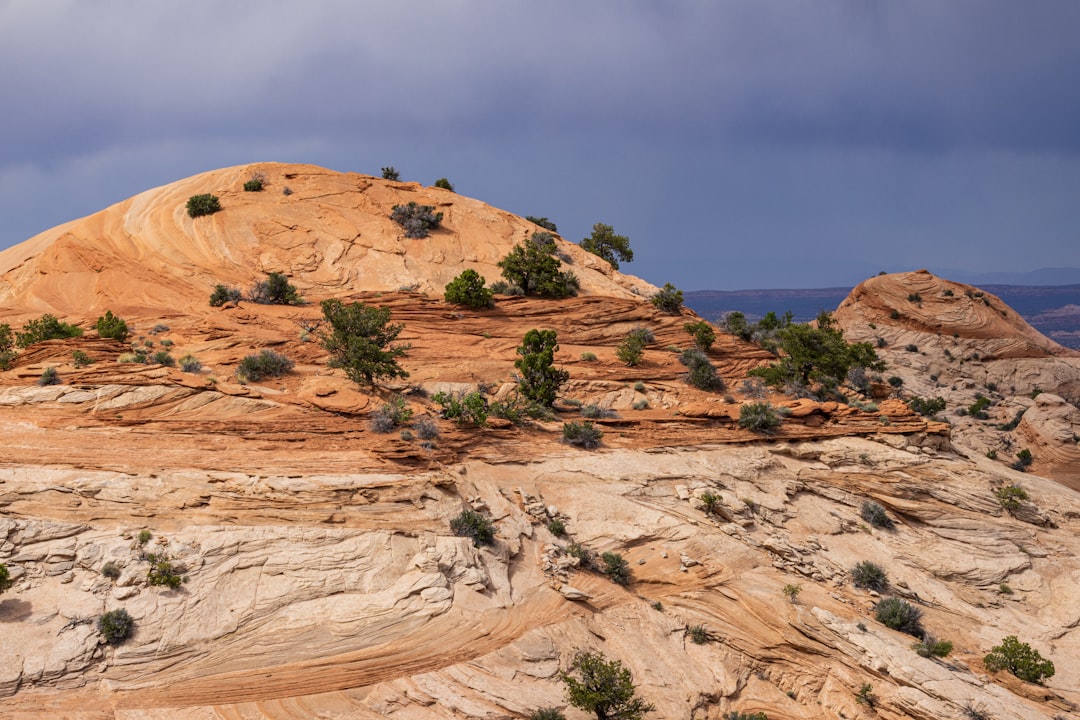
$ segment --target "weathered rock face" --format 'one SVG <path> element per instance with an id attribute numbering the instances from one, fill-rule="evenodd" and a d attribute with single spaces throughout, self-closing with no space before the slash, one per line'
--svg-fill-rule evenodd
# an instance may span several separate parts
<path id="1" fill-rule="evenodd" d="M 968 417 L 951 426 L 917 416 L 897 397 L 872 409 L 772 396 L 791 413 L 773 436 L 756 435 L 737 426 L 747 370 L 772 357 L 759 348 L 723 335 L 709 353 L 729 389 L 712 395 L 689 388 L 673 346 L 688 346 L 684 316 L 664 315 L 636 295 L 649 287 L 567 247 L 586 293 L 560 302 L 501 297 L 493 310 L 464 311 L 441 302 L 441 284 L 467 267 L 487 268 L 532 228 L 521 219 L 441 191 L 300 166 L 259 165 L 210 173 L 145 194 L 0 255 L 2 314 L 18 319 L 50 309 L 88 325 L 106 306 L 126 316 L 138 344 L 200 358 L 200 373 L 116 361 L 128 347 L 91 337 L 35 344 L 0 376 L 0 556 L 14 583 L 0 598 L 7 654 L 0 666 L 0 716 L 23 718 L 522 718 L 542 707 L 561 707 L 574 720 L 587 715 L 566 705 L 560 674 L 579 651 L 594 650 L 625 663 L 659 718 L 719 718 L 729 711 L 764 712 L 771 718 L 857 717 L 866 712 L 855 693 L 869 682 L 881 718 L 963 717 L 967 708 L 999 719 L 1068 716 L 1080 708 L 1080 494 L 1043 476 L 1072 464 L 1067 437 L 1080 429 L 1068 395 L 1002 396 L 993 413 L 1026 410 L 1012 431 L 992 430 Z M 206 307 L 215 282 L 246 285 L 270 270 L 287 270 L 311 301 L 339 296 L 385 305 L 406 328 L 408 384 L 362 390 L 326 367 L 326 354 L 306 331 L 319 316 L 312 305 Z M 535 326 L 558 331 L 557 363 L 572 373 L 550 420 L 474 428 L 440 419 L 433 392 L 478 390 L 505 399 L 521 337 Z M 888 590 L 921 608 L 926 631 L 955 645 L 945 660 L 922 658 L 910 648 L 914 638 L 888 629 L 873 618 L 878 593 L 853 587 L 850 569 L 867 559 L 887 570 Z M 980 659 L 1007 635 L 1017 635 L 1057 664 L 1044 687 L 985 672 Z M 411 198 L 440 205 L 448 230 L 423 246 L 401 238 L 387 208 Z M 271 347 L 297 362 L 284 378 L 242 385 L 231 378 L 242 356 Z M 409 427 L 377 434 L 367 420 L 394 392 L 439 435 L 421 440 Z M 936 390 L 944 357 L 905 352 L 889 357 L 907 389 Z M 997 432 L 1039 449 L 1026 475 L 986 457 L 980 442 L 1002 442 Z M 560 443 L 561 422 L 580 420 L 585 405 L 604 432 L 602 448 L 589 452 Z M 449 523 L 467 506 L 494 522 L 495 542 L 478 547 L 451 532 Z M 594 554 L 617 552 L 629 563 L 631 583 L 617 585 L 567 548 L 575 542 Z M 122 607 L 135 619 L 134 634 L 122 645 L 106 645 L 95 628 L 99 614 Z M 656 334 L 640 366 L 626 367 L 614 357 L 617 343 L 639 325 Z M 221 194 L 225 211 L 193 222 L 182 211 L 187 197 L 198 192 Z M 969 361 L 948 380 L 950 408 L 975 390 Z M 166 559 L 182 583 L 175 589 L 147 584 L 151 558 Z M 896 527 L 874 529 L 860 516 L 865 502 L 880 503 Z M 1030 497 L 1006 513 L 994 490 L 1016 482 Z M 253 170 L 269 177 L 264 194 L 236 192 Z M 46 367 L 58 367 L 62 384 L 40 387 L 34 383 Z M 122 294 L 113 262 L 127 268 L 132 290 Z M 97 361 L 81 368 L 71 362 L 77 348 Z M 1068 357 L 1029 360 L 1068 365 Z M 466 248 L 475 236 L 491 247 Z"/>

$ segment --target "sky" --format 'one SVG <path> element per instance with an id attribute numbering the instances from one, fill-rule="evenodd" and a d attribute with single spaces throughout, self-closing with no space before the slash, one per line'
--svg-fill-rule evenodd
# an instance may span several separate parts
<path id="1" fill-rule="evenodd" d="M 599 221 L 629 237 L 636 258 L 622 269 L 659 285 L 669 281 L 684 290 L 851 286 L 876 273 L 926 268 L 946 277 L 1080 266 L 1080 3 L 1073 0 L 828 1 L 622 0 L 368 0 L 131 2 L 127 0 L 0 0 L 0 250 L 153 187 L 205 171 L 250 162 L 300 162 L 375 175 L 390 164 L 406 179 L 429 184 L 446 176 L 461 193 L 515 213 L 549 217 L 566 240 L 581 241 Z"/>

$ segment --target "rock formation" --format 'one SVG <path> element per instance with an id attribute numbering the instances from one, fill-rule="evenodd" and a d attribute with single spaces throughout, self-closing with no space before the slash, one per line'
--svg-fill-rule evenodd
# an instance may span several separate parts
<path id="1" fill-rule="evenodd" d="M 956 292 L 965 308 L 938 321 L 928 306 L 943 280 L 878 277 L 862 285 L 837 313 L 851 339 L 886 338 L 890 373 L 903 377 L 903 391 L 870 409 L 769 394 L 791 414 L 772 436 L 738 428 L 739 406 L 759 392 L 743 384 L 747 371 L 773 357 L 756 346 L 722 334 L 709 352 L 727 388 L 711 394 L 687 386 L 676 349 L 691 345 L 683 326 L 693 314 L 664 315 L 645 300 L 656 289 L 559 239 L 558 251 L 582 283 L 579 296 L 562 300 L 500 296 L 494 309 L 470 310 L 443 303 L 442 286 L 468 266 L 495 281 L 497 260 L 536 228 L 521 218 L 444 190 L 303 166 L 260 164 L 209 173 L 158 188 L 0 253 L 0 321 L 17 326 L 46 311 L 87 328 L 108 308 L 127 319 L 137 346 L 199 358 L 200 371 L 117 361 L 132 346 L 86 335 L 30 345 L 0 377 L 0 557 L 14 581 L 0 599 L 7 654 L 0 668 L 0 716 L 17 718 L 524 718 L 540 707 L 560 707 L 573 720 L 587 717 L 567 704 L 559 677 L 579 650 L 599 651 L 626 664 L 657 718 L 719 718 L 728 712 L 765 712 L 771 720 L 814 718 L 1066 717 L 1080 710 L 1080 497 L 1064 476 L 1075 463 L 1075 358 L 1015 323 L 1010 309 Z M 317 336 L 318 300 L 335 297 L 389 307 L 411 348 L 402 361 L 409 378 L 362 390 L 328 365 Z M 558 331 L 557 365 L 571 372 L 551 418 L 474 427 L 440 419 L 435 392 L 483 390 L 492 399 L 508 394 L 521 337 L 534 326 Z M 914 639 L 874 620 L 879 593 L 852 586 L 851 569 L 866 559 L 887 570 L 888 590 L 922 609 L 926 631 L 955 645 L 946 659 L 924 658 L 911 649 Z M 984 669 L 981 658 L 1007 635 L 1016 635 L 1055 662 L 1057 673 L 1040 686 Z M 270 272 L 285 272 L 309 302 L 299 306 L 206 303 L 216 282 L 247 288 Z M 443 230 L 411 241 L 388 219 L 392 206 L 413 199 L 443 211 Z M 375 433 L 369 417 L 395 394 L 440 430 L 425 441 L 408 427 Z M 995 417 L 1026 409 L 1010 431 L 949 413 L 989 380 L 998 386 Z M 296 367 L 282 378 L 241 384 L 234 377 L 239 360 L 264 348 L 284 353 Z M 602 446 L 590 452 L 560 443 L 561 426 L 594 404 Z M 627 559 L 633 580 L 624 587 L 585 567 L 568 545 Z M 495 541 L 478 547 L 449 529 L 462 508 L 473 508 L 495 523 Z M 136 631 L 121 645 L 103 643 L 94 620 L 116 607 L 131 613 Z M 1033 451 L 1030 473 L 986 457 L 984 447 L 1005 437 Z M 619 341 L 638 326 L 654 333 L 641 364 L 627 368 L 614 354 Z M 911 412 L 906 397 L 948 392 L 948 425 Z M 222 197 L 222 212 L 193 220 L 183 212 L 187 197 L 205 191 Z M 166 558 L 181 583 L 175 588 L 146 583 L 152 559 Z M 874 528 L 861 515 L 864 502 L 879 503 L 895 527 Z M 890 308 L 917 291 L 924 307 L 890 323 Z M 995 491 L 1017 483 L 1029 497 L 1006 510 Z M 261 194 L 240 189 L 254 172 L 268 180 Z M 58 369 L 59 385 L 35 384 L 49 366 Z M 872 685 L 873 709 L 858 701 L 863 684 Z M 96 361 L 75 367 L 76 349 Z"/>

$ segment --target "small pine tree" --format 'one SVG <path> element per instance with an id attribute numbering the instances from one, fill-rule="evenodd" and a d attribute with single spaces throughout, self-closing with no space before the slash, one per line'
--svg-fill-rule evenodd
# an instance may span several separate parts
<path id="1" fill-rule="evenodd" d="M 216 284 L 209 300 L 210 307 L 220 307 L 229 302 L 236 302 L 240 300 L 242 296 L 241 291 L 237 288 L 229 287 L 223 284 Z"/>
<path id="2" fill-rule="evenodd" d="M 337 299 L 324 300 L 321 305 L 325 319 L 329 324 L 331 331 L 322 335 L 322 345 L 330 354 L 329 367 L 344 369 L 348 377 L 359 385 L 373 385 L 378 378 L 408 377 L 408 373 L 398 365 L 397 359 L 405 354 L 409 348 L 408 344 L 398 345 L 392 344 L 404 328 L 404 324 L 389 324 L 391 312 L 389 308 L 374 308 L 361 303 L 346 305 Z"/>
<path id="3" fill-rule="evenodd" d="M 542 406 L 549 407 L 554 403 L 560 387 L 569 380 L 569 372 L 554 367 L 554 353 L 558 350 L 557 337 L 555 330 L 540 330 L 534 329 L 527 332 L 521 346 L 517 348 L 517 353 L 520 357 L 514 363 L 515 367 L 521 374 L 518 383 L 519 390 L 525 398 Z"/>
<path id="4" fill-rule="evenodd" d="M 447 178 L 443 177 L 435 181 L 434 186 L 438 188 L 445 189 L 451 192 L 455 192 L 454 186 L 450 182 Z"/>
<path id="5" fill-rule="evenodd" d="M 493 291 L 485 286 L 485 280 L 476 270 L 466 269 L 445 286 L 444 298 L 447 302 L 473 308 L 487 308 L 493 305 Z"/>
<path id="6" fill-rule="evenodd" d="M 703 321 L 699 321 L 691 323 L 685 323 L 684 330 L 691 336 L 696 347 L 703 352 L 708 352 L 714 343 L 716 338 L 715 332 L 707 322 Z"/>
<path id="7" fill-rule="evenodd" d="M 1050 661 L 1043 659 L 1039 652 L 1026 643 L 1021 643 L 1016 636 L 1006 636 L 1001 644 L 992 648 L 991 652 L 984 657 L 984 664 L 989 672 L 996 672 L 1003 670 L 1007 670 L 1017 677 L 1025 681 L 1036 683 L 1041 683 L 1043 679 L 1053 676 L 1055 672 L 1054 664 Z"/>
<path id="8" fill-rule="evenodd" d="M 633 252 L 630 246 L 630 241 L 626 236 L 616 235 L 612 226 L 601 223 L 596 223 L 590 236 L 581 241 L 580 246 L 585 250 L 600 257 L 609 263 L 616 271 L 620 266 L 619 261 L 628 262 L 633 261 Z"/>
<path id="9" fill-rule="evenodd" d="M 683 303 L 683 293 L 670 283 L 666 283 L 661 290 L 651 297 L 651 301 L 653 305 L 662 311 L 671 314 L 680 314 Z"/>
<path id="10" fill-rule="evenodd" d="M 105 315 L 98 318 L 95 325 L 99 337 L 104 338 L 113 339 L 123 343 L 129 335 L 129 329 L 127 323 L 122 319 L 114 315 L 111 310 L 107 310 Z"/>
<path id="11" fill-rule="evenodd" d="M 566 696 L 570 704 L 586 712 L 595 714 L 597 720 L 640 720 L 649 712 L 655 709 L 653 705 L 638 697 L 631 672 L 619 660 L 608 661 L 602 653 L 583 653 L 576 656 L 568 671 L 560 676 L 566 687 Z"/>
<path id="12" fill-rule="evenodd" d="M 186 205 L 187 214 L 192 218 L 213 214 L 221 210 L 220 199 L 212 194 L 198 194 L 190 197 Z"/>
<path id="13" fill-rule="evenodd" d="M 400 179 L 400 172 L 393 166 L 386 166 L 381 168 L 381 177 L 386 180 L 399 181 Z"/>

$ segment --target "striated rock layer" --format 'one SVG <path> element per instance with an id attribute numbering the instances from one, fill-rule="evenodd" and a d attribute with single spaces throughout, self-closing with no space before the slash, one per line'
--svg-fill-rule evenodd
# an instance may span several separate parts
<path id="1" fill-rule="evenodd" d="M 988 429 L 986 421 L 948 414 L 991 377 L 984 360 L 949 364 L 928 316 L 911 325 L 840 309 L 849 336 L 889 335 L 884 352 L 904 385 L 873 407 L 765 395 L 791 412 L 772 436 L 739 428 L 740 405 L 761 395 L 745 373 L 773 356 L 753 345 L 723 334 L 708 353 L 727 389 L 709 394 L 688 387 L 679 357 L 691 312 L 667 316 L 642 299 L 651 287 L 560 241 L 584 292 L 561 301 L 500 297 L 493 310 L 464 310 L 441 301 L 441 285 L 468 266 L 495 280 L 495 261 L 535 228 L 517 217 L 441 190 L 300 166 L 266 164 L 221 170 L 158 188 L 0 254 L 0 319 L 14 323 L 48 310 L 87 327 L 106 307 L 126 317 L 139 347 L 199 357 L 201 371 L 117 362 L 130 346 L 94 337 L 36 343 L 0 375 L 0 557 L 14 583 L 0 598 L 7 653 L 0 667 L 0 716 L 25 719 L 524 718 L 540 707 L 559 707 L 573 720 L 588 716 L 567 705 L 559 677 L 580 650 L 600 651 L 626 664 L 657 718 L 720 718 L 730 712 L 765 712 L 771 720 L 869 716 L 856 693 L 869 683 L 880 718 L 1053 718 L 1080 709 L 1080 497 L 1063 476 L 1078 420 L 1064 381 L 1033 398 L 1004 394 L 991 411 L 1026 410 L 1011 430 Z M 360 389 L 332 369 L 312 330 L 326 296 L 389 306 L 411 348 L 401 362 L 411 377 L 377 389 Z M 535 326 L 558 331 L 557 363 L 572 375 L 550 417 L 518 425 L 494 419 L 482 429 L 441 419 L 432 394 L 483 389 L 492 400 L 508 395 L 521 336 Z M 892 593 L 921 608 L 926 631 L 955 645 L 947 659 L 923 658 L 911 648 L 914 639 L 875 622 L 872 608 L 882 595 L 852 586 L 850 569 L 867 559 L 886 569 Z M 980 659 L 1006 635 L 1017 635 L 1056 663 L 1057 673 L 1041 686 L 986 672 Z M 247 286 L 271 271 L 286 271 L 311 303 L 295 307 L 206 304 L 216 282 Z M 1038 338 L 985 320 L 967 351 L 1064 367 L 1072 360 Z M 446 229 L 425 240 L 405 240 L 388 218 L 390 206 L 413 199 L 440 207 Z M 417 425 L 376 433 L 368 420 L 394 393 L 437 426 L 438 438 L 419 438 Z M 264 348 L 282 352 L 297 363 L 283 378 L 243 385 L 234 379 L 239 359 Z M 566 551 L 571 542 L 627 559 L 633 581 L 618 586 Z M 450 531 L 450 521 L 468 506 L 495 522 L 495 543 L 479 547 Z M 562 422 L 580 421 L 586 405 L 604 434 L 599 450 L 578 450 L 560 442 Z M 93 624 L 100 613 L 121 607 L 135 619 L 135 634 L 120 646 L 104 644 Z M 1038 448 L 1026 474 L 985 456 L 985 443 L 1006 438 Z M 640 365 L 628 368 L 615 357 L 617 343 L 638 326 L 654 333 Z M 950 394 L 947 418 L 922 418 L 904 400 L 934 390 Z M 187 197 L 200 191 L 222 196 L 223 212 L 191 221 L 182 210 Z M 166 557 L 183 582 L 175 589 L 147 584 L 151 557 Z M 867 501 L 880 503 L 896 527 L 874 529 L 861 516 Z M 860 294 L 858 308 L 885 306 L 906 294 L 901 277 L 882 298 Z M 1007 513 L 994 491 L 1020 484 L 1029 497 Z M 269 180 L 263 194 L 238 190 L 255 171 Z M 35 384 L 49 367 L 58 369 L 60 385 Z M 96 361 L 75 367 L 75 349 Z"/>

